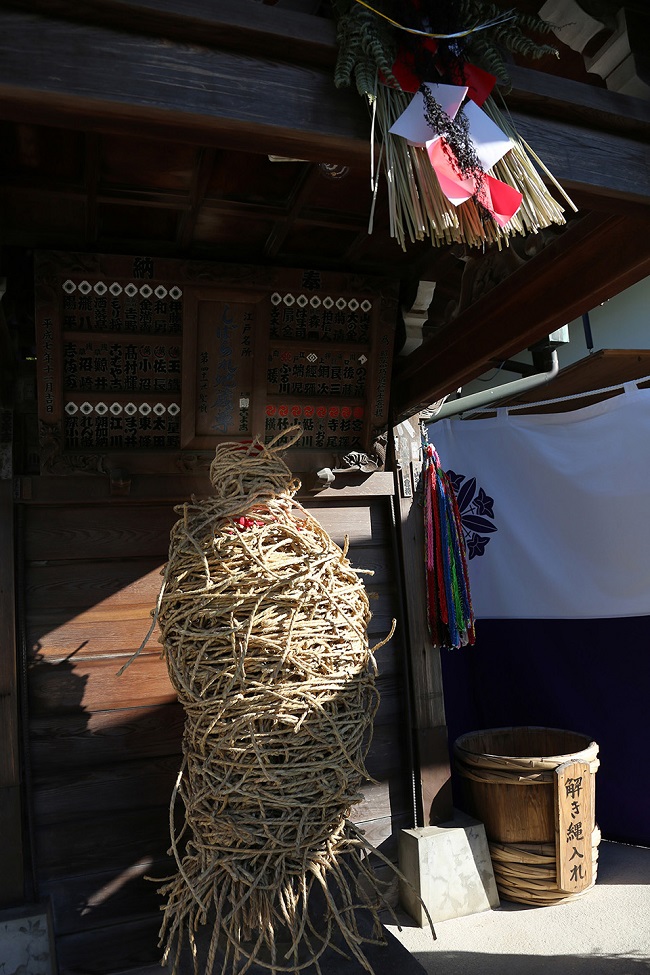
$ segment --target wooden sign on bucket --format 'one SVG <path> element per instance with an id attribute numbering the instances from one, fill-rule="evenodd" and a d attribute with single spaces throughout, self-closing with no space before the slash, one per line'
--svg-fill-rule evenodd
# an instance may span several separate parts
<path id="1" fill-rule="evenodd" d="M 557 880 L 559 889 L 573 894 L 587 889 L 593 882 L 592 847 L 592 825 L 593 821 L 591 772 L 589 762 L 569 761 L 555 768 L 555 812 Z"/>

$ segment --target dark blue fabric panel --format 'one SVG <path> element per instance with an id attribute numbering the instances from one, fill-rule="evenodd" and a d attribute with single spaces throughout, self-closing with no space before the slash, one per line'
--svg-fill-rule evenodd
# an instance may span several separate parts
<path id="1" fill-rule="evenodd" d="M 562 728 L 590 735 L 599 745 L 601 765 L 596 777 L 596 818 L 605 838 L 650 846 L 650 617 L 588 620 L 478 620 L 476 646 L 443 653 L 443 675 L 450 744 L 463 732 L 494 727 L 537 725 Z"/>

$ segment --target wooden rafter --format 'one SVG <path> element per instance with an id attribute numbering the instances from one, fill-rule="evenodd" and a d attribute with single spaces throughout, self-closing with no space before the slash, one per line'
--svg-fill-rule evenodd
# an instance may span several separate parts
<path id="1" fill-rule="evenodd" d="M 200 149 L 197 153 L 196 161 L 193 173 L 189 205 L 185 211 L 179 225 L 177 241 L 180 254 L 184 252 L 190 247 L 199 211 L 204 204 L 206 190 L 214 165 L 216 152 L 211 149 Z"/>
<path id="2" fill-rule="evenodd" d="M 299 176 L 295 186 L 284 218 L 276 222 L 274 227 L 266 242 L 264 249 L 265 258 L 272 259 L 277 256 L 278 252 L 288 233 L 295 218 L 303 204 L 307 199 L 312 185 L 317 176 L 316 168 L 312 166 L 306 165 Z"/>
<path id="3" fill-rule="evenodd" d="M 87 246 L 91 248 L 95 245 L 98 235 L 97 194 L 98 186 L 98 164 L 100 149 L 99 144 L 100 140 L 98 135 L 94 133 L 86 133 L 85 138 L 84 170 L 85 182 L 84 190 L 85 210 L 85 234 Z"/>

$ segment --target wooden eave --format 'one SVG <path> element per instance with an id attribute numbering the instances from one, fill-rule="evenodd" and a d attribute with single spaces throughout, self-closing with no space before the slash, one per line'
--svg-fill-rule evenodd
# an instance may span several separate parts
<path id="1" fill-rule="evenodd" d="M 6 3 L 0 11 L 0 116 L 6 120 L 86 132 L 87 162 L 93 158 L 93 137 L 135 135 L 198 146 L 191 199 L 152 188 L 102 190 L 90 183 L 80 188 L 90 202 L 88 240 L 94 239 L 94 207 L 116 194 L 122 202 L 187 210 L 174 246 L 187 247 L 215 151 L 232 150 L 349 165 L 357 174 L 367 172 L 370 159 L 368 110 L 353 90 L 336 90 L 332 77 L 336 51 L 334 27 L 329 20 L 242 0 L 92 0 L 82 5 L 62 0 L 33 0 L 27 13 L 22 3 Z M 405 417 L 482 373 L 492 359 L 514 355 L 555 328 L 644 277 L 650 270 L 647 217 L 650 200 L 650 105 L 644 101 L 527 68 L 514 68 L 508 104 L 516 127 L 583 211 L 544 249 L 486 295 L 472 303 L 405 362 L 393 383 L 395 414 Z M 379 249 L 386 273 L 419 279 L 445 274 L 439 248 L 421 247 L 404 262 L 391 261 L 387 246 Z M 304 173 L 286 210 L 260 201 L 255 212 L 276 224 L 265 245 L 265 259 L 275 259 L 308 181 Z M 345 266 L 367 238 L 358 218 L 342 212 L 327 214 L 329 229 L 347 228 L 358 240 L 340 249 L 339 266 Z M 225 201 L 207 201 L 225 213 L 245 215 L 252 204 Z M 302 210 L 318 227 L 319 211 Z"/>
<path id="2" fill-rule="evenodd" d="M 393 381 L 393 404 L 397 418 L 408 417 L 481 375 L 489 368 L 492 359 L 506 360 L 597 305 L 614 296 L 650 274 L 650 243 L 647 214 L 611 216 L 593 213 L 572 225 L 535 258 L 515 271 L 464 311 L 417 355 L 411 355 Z"/>
<path id="3" fill-rule="evenodd" d="M 101 23 L 88 23 L 6 8 L 0 11 L 0 96 L 3 118 L 21 121 L 26 111 L 34 122 L 108 132 L 138 132 L 145 124 L 150 134 L 224 146 L 365 167 L 370 159 L 368 111 L 354 91 L 335 89 L 332 78 L 335 43 L 331 23 L 323 18 L 279 11 L 245 0 L 220 2 L 199 47 L 177 37 L 181 3 L 168 0 L 137 2 L 94 0 L 87 8 Z M 513 71 L 513 121 L 560 182 L 592 192 L 650 202 L 650 176 L 647 144 L 650 108 L 645 102 L 577 83 L 520 68 Z M 310 27 L 323 60 L 328 50 L 330 63 L 323 67 L 315 57 L 307 67 L 303 62 Z M 182 36 L 206 23 L 206 3 L 188 4 L 204 18 L 189 19 Z M 55 12 L 78 6 L 41 0 L 31 7 Z M 151 34 L 135 33 L 131 16 L 144 25 L 145 11 L 151 11 Z M 269 40 L 265 58 L 256 55 L 262 36 Z M 609 152 L 616 164 L 603 167 L 603 153 Z M 114 25 L 119 11 L 129 31 Z M 165 28 L 166 36 L 155 34 L 155 28 Z M 216 37 L 220 46 L 205 46 Z"/>

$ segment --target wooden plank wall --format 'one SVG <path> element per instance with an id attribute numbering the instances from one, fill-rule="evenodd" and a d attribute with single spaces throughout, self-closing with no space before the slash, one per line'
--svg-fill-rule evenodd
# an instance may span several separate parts
<path id="1" fill-rule="evenodd" d="M 147 630 L 160 583 L 160 570 L 167 556 L 169 530 L 175 519 L 171 504 L 136 504 L 121 500 L 108 504 L 25 504 L 22 511 L 22 558 L 26 603 L 24 640 L 27 648 L 32 832 L 37 893 L 51 899 L 61 973 L 108 973 L 158 960 L 157 935 L 160 919 L 156 885 L 143 878 L 168 874 L 168 802 L 179 765 L 182 718 L 155 636 L 121 678 L 116 671 L 138 647 Z M 381 705 L 367 767 L 379 783 L 368 785 L 353 818 L 364 825 L 369 840 L 394 856 L 394 831 L 411 824 L 408 761 L 401 728 L 406 725 L 402 702 L 402 648 L 397 636 L 379 653 Z M 349 533 L 353 565 L 376 570 L 366 587 L 374 595 L 371 643 L 385 634 L 398 610 L 391 542 L 389 498 L 340 503 L 313 502 L 314 513 L 338 543 Z"/>

